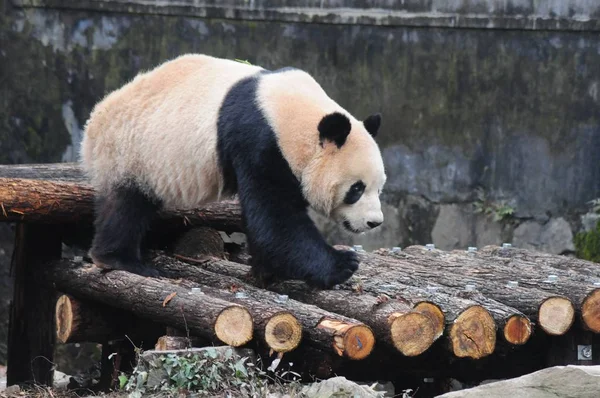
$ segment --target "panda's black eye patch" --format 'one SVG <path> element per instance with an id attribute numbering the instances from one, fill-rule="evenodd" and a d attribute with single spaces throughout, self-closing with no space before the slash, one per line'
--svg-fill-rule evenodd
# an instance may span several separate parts
<path id="1" fill-rule="evenodd" d="M 360 199 L 364 192 L 366 187 L 364 183 L 361 181 L 357 181 L 359 182 L 354 183 L 347 192 L 344 199 L 344 203 L 350 205 L 356 203 Z"/>

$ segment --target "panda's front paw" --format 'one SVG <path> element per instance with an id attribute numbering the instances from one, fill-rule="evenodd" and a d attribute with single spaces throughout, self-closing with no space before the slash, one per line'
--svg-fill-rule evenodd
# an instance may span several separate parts
<path id="1" fill-rule="evenodd" d="M 346 271 L 350 271 L 350 276 L 358 269 L 359 265 L 359 258 L 355 251 L 337 250 L 335 251 L 336 261 L 336 269 Z"/>
<path id="2" fill-rule="evenodd" d="M 359 259 L 355 252 L 351 251 L 341 251 L 333 250 L 333 261 L 331 265 L 327 270 L 326 274 L 320 278 L 312 280 L 310 284 L 316 287 L 324 289 L 329 289 L 338 284 L 346 282 L 354 273 L 358 269 L 359 263 Z"/>

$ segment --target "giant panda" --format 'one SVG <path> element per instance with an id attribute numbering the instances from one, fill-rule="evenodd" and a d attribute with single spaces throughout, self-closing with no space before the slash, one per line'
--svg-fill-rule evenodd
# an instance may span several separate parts
<path id="1" fill-rule="evenodd" d="M 383 223 L 380 194 L 386 179 L 381 153 L 375 139 L 382 121 L 379 113 L 360 121 L 335 102 L 307 72 L 289 67 L 275 70 L 201 54 L 186 54 L 166 62 L 141 74 L 97 103 L 85 125 L 80 154 L 82 166 L 96 192 L 95 231 L 89 255 L 95 265 L 106 270 L 120 269 L 146 276 L 157 276 L 159 272 L 143 265 L 140 247 L 153 216 L 159 209 L 189 209 L 237 195 L 241 205 L 248 246 L 255 272 L 278 279 L 296 279 L 318 288 L 328 288 L 348 280 L 358 268 L 358 259 L 353 251 L 337 250 L 326 243 L 308 214 L 308 207 L 334 220 L 352 233 L 362 233 Z"/>

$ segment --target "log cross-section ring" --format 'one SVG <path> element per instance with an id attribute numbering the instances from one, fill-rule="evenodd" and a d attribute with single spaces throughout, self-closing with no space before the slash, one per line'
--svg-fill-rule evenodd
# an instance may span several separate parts
<path id="1" fill-rule="evenodd" d="M 360 360 L 366 358 L 371 352 L 375 343 L 375 339 L 373 333 L 369 327 L 363 324 L 351 324 L 331 319 L 325 318 L 318 323 L 317 328 L 332 331 L 335 336 L 333 349 L 341 356 L 355 360 Z"/>
<path id="2" fill-rule="evenodd" d="M 296 317 L 292 314 L 286 311 L 283 311 L 271 317 L 266 323 L 264 332 L 266 344 L 275 351 L 282 353 L 292 351 L 299 345 L 302 338 L 302 326 Z"/>
<path id="3" fill-rule="evenodd" d="M 595 289 L 587 295 L 583 301 L 581 306 L 582 318 L 584 325 L 590 330 L 596 333 L 600 333 L 600 289 Z"/>
<path id="4" fill-rule="evenodd" d="M 475 305 L 470 307 L 456 318 L 450 330 L 450 337 L 453 351 L 457 357 L 469 357 L 475 359 L 479 359 L 487 356 L 493 353 L 495 349 L 496 339 L 496 325 L 493 318 L 485 308 L 478 305 Z"/>
<path id="5" fill-rule="evenodd" d="M 538 316 L 538 323 L 543 330 L 550 335 L 562 335 L 570 329 L 575 319 L 575 309 L 573 304 L 569 299 L 561 297 L 550 297 L 542 302 L 539 307 Z"/>
<path id="6" fill-rule="evenodd" d="M 506 321 L 503 330 L 503 335 L 506 341 L 512 344 L 517 345 L 522 345 L 526 343 L 529 339 L 531 335 L 532 331 L 532 327 L 531 322 L 528 318 L 520 315 L 513 315 Z"/>
<path id="7" fill-rule="evenodd" d="M 252 325 L 253 323 L 253 319 L 247 308 L 235 304 L 223 309 L 217 316 L 214 326 L 214 332 L 218 339 L 227 344 L 236 347 L 245 344 L 251 340 L 253 335 Z"/>

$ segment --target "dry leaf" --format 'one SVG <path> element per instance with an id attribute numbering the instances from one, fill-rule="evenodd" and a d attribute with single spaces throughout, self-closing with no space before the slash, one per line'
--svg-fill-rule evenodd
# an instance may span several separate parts
<path id="1" fill-rule="evenodd" d="M 163 307 L 164 307 L 171 301 L 173 297 L 175 297 L 177 293 L 175 291 L 167 296 L 163 302 Z"/>

